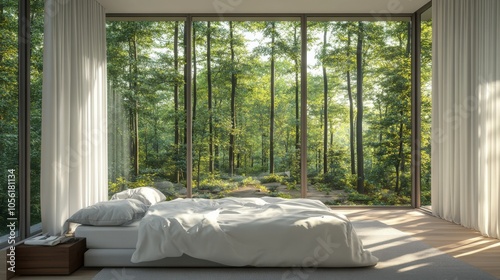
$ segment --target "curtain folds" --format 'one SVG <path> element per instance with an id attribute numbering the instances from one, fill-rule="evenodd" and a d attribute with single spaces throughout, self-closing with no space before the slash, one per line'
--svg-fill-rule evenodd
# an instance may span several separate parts
<path id="1" fill-rule="evenodd" d="M 434 214 L 445 219 L 480 231 L 483 235 L 500 238 L 500 107 L 500 4 L 498 0 L 434 0 L 432 5 L 433 15 L 433 58 L 432 165 L 432 209 Z"/>
<path id="2" fill-rule="evenodd" d="M 45 0 L 46 13 L 45 21 L 43 87 L 42 104 L 41 194 L 42 227 L 44 232 L 52 234 L 61 234 L 62 226 L 68 217 L 81 208 L 103 200 L 107 200 L 107 111 L 105 10 L 96 0 Z"/>

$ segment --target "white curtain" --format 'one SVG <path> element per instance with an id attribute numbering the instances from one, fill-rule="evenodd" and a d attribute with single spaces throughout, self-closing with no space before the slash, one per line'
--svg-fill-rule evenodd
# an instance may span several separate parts
<path id="1" fill-rule="evenodd" d="M 432 5 L 433 15 L 433 63 L 432 160 L 432 209 L 434 214 L 445 219 L 480 231 L 483 235 L 500 238 L 500 95 L 500 0 L 434 0 Z"/>
<path id="2" fill-rule="evenodd" d="M 91 204 L 107 199 L 107 112 L 105 11 L 102 6 L 94 0 L 45 0 L 44 60 L 42 110 L 41 190 L 42 231 L 52 234 L 59 234 L 66 219 L 76 211 Z"/>

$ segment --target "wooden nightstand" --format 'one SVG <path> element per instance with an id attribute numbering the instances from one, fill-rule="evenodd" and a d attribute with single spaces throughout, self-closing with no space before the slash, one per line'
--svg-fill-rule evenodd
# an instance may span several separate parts
<path id="1" fill-rule="evenodd" d="M 85 238 L 74 238 L 77 240 L 71 242 L 54 246 L 33 246 L 21 244 L 16 247 L 16 274 L 23 275 L 69 275 L 82 266 L 84 261 L 84 253 L 86 250 L 86 242 Z"/>

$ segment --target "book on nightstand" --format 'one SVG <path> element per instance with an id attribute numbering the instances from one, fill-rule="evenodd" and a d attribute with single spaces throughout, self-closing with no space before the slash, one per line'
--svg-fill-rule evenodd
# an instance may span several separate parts
<path id="1" fill-rule="evenodd" d="M 40 235 L 42 236 L 38 236 L 25 240 L 24 244 L 28 245 L 45 246 L 54 246 L 60 243 L 66 237 L 64 236 L 58 236 Z"/>

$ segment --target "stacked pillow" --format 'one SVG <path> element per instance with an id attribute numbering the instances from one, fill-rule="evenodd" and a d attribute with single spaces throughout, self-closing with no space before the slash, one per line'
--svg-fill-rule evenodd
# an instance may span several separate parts
<path id="1" fill-rule="evenodd" d="M 138 187 L 140 188 L 130 189 L 114 194 L 111 198 L 111 200 L 122 199 L 136 199 L 142 202 L 148 206 L 153 205 L 166 199 L 166 197 L 163 193 L 156 189 L 151 187 Z"/>
<path id="2" fill-rule="evenodd" d="M 100 202 L 85 208 L 79 210 L 68 219 L 67 222 L 76 223 L 84 225 L 101 226 L 120 226 L 129 224 L 141 219 L 143 217 L 150 206 L 162 201 L 166 199 L 165 195 L 156 189 L 149 187 L 140 187 L 142 188 L 130 189 L 114 194 L 110 201 Z"/>

